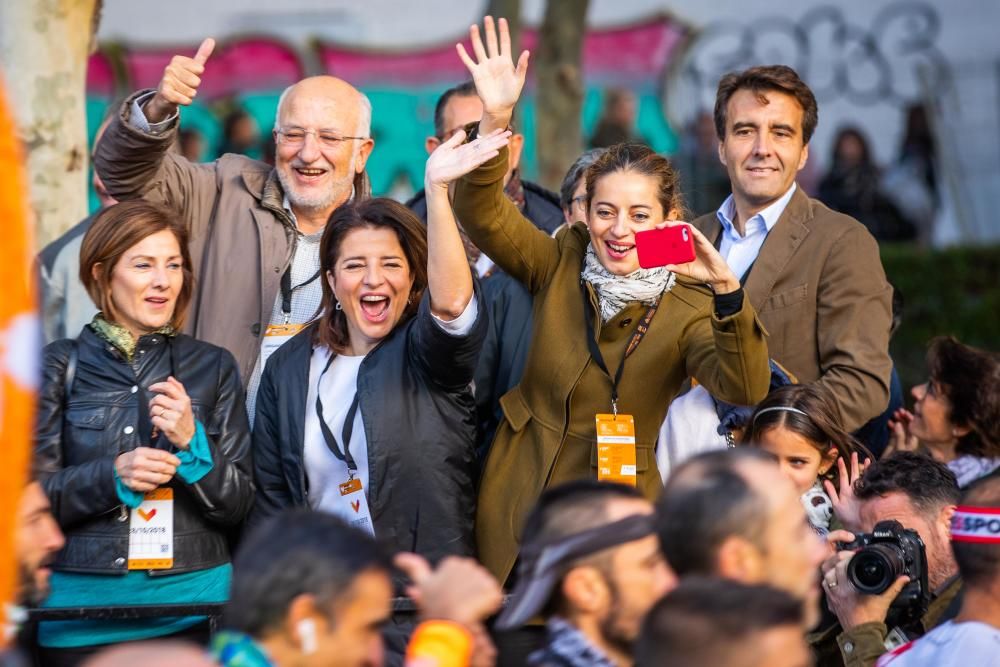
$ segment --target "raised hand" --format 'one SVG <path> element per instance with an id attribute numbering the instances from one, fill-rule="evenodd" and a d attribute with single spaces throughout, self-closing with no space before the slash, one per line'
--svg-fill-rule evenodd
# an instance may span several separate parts
<path id="1" fill-rule="evenodd" d="M 860 517 L 860 504 L 854 494 L 854 485 L 871 463 L 869 458 L 860 464 L 858 455 L 855 451 L 851 456 L 851 467 L 849 475 L 844 459 L 837 457 L 839 491 L 830 480 L 825 480 L 823 484 L 833 506 L 834 513 L 847 530 L 854 532 L 862 532 Z"/>
<path id="2" fill-rule="evenodd" d="M 740 286 L 739 280 L 732 272 L 728 265 L 708 239 L 693 226 L 679 221 L 668 220 L 656 225 L 657 229 L 680 225 L 687 225 L 693 237 L 696 255 L 695 261 L 684 264 L 670 264 L 663 267 L 679 275 L 690 277 L 696 281 L 709 284 L 716 293 L 724 294 L 736 291 Z"/>
<path id="3" fill-rule="evenodd" d="M 903 408 L 896 410 L 887 425 L 890 432 L 889 442 L 883 455 L 886 456 L 892 453 L 904 451 L 918 451 L 920 444 L 916 436 L 912 435 L 909 430 L 910 424 L 914 418 L 914 414 Z"/>
<path id="4" fill-rule="evenodd" d="M 133 450 L 123 453 L 115 459 L 114 466 L 118 476 L 126 487 L 134 491 L 141 492 L 151 491 L 169 482 L 175 474 L 180 462 L 177 456 L 165 451 L 148 447 L 138 447 Z"/>
<path id="5" fill-rule="evenodd" d="M 477 24 L 470 27 L 470 37 L 476 58 L 471 58 L 461 43 L 456 45 L 457 52 L 471 74 L 484 109 L 483 123 L 480 127 L 480 133 L 487 134 L 496 129 L 504 129 L 508 126 L 514 108 L 525 82 L 529 54 L 526 50 L 521 53 L 516 65 L 512 60 L 509 28 L 506 19 L 499 19 L 499 40 L 492 16 L 484 18 L 485 47 Z"/>
<path id="6" fill-rule="evenodd" d="M 161 122 L 174 114 L 179 106 L 186 106 L 191 104 L 201 83 L 201 77 L 205 69 L 205 64 L 215 47 L 215 39 L 207 38 L 202 42 L 193 58 L 180 55 L 175 55 L 167 66 L 155 94 L 146 104 L 143 110 L 148 121 L 152 123 Z"/>
<path id="7" fill-rule="evenodd" d="M 479 137 L 475 140 L 466 144 L 462 143 L 467 135 L 463 130 L 459 130 L 447 141 L 438 146 L 428 158 L 425 169 L 425 189 L 429 192 L 436 187 L 447 190 L 448 184 L 473 170 L 498 154 L 500 149 L 509 143 L 511 131 L 498 128 L 488 135 Z"/>
<path id="8" fill-rule="evenodd" d="M 405 591 L 416 603 L 424 619 L 450 620 L 469 627 L 474 627 L 499 609 L 503 599 L 502 589 L 493 576 L 473 559 L 450 556 L 441 561 L 434 571 L 420 555 L 409 553 L 399 553 L 394 559 L 395 566 L 404 572 L 413 583 Z"/>
<path id="9" fill-rule="evenodd" d="M 157 394 L 150 402 L 150 414 L 152 424 L 164 434 L 172 444 L 185 451 L 195 434 L 195 424 L 190 399 L 181 383 L 173 377 L 169 377 L 167 381 L 153 384 L 149 389 Z"/>

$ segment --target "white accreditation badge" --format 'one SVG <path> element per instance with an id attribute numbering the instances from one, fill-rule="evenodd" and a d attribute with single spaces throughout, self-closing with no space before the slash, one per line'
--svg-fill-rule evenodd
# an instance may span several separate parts
<path id="1" fill-rule="evenodd" d="M 129 533 L 128 570 L 170 569 L 173 565 L 174 496 L 172 488 L 159 488 L 146 494 L 140 506 L 131 510 Z"/>
<path id="2" fill-rule="evenodd" d="M 355 476 L 339 485 L 339 497 L 338 514 L 354 527 L 366 532 L 374 538 L 375 537 L 374 528 L 361 480 Z"/>

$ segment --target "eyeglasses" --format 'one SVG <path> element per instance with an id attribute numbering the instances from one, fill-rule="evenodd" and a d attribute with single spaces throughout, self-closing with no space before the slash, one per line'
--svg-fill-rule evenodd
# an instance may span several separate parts
<path id="1" fill-rule="evenodd" d="M 298 127 L 289 127 L 275 129 L 276 140 L 281 144 L 293 147 L 299 147 L 304 144 L 306 136 L 310 134 L 314 135 L 317 141 L 324 146 L 328 148 L 335 148 L 342 142 L 349 140 L 364 140 L 368 137 L 348 136 L 341 136 L 327 130 L 318 130 L 306 129 Z"/>
<path id="2" fill-rule="evenodd" d="M 576 197 L 575 197 L 570 200 L 570 206 L 576 205 L 585 206 L 586 200 L 586 195 L 581 195 Z"/>

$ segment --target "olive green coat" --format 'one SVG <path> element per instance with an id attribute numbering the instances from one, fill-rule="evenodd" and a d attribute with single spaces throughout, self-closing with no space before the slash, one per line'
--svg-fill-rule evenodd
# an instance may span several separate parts
<path id="1" fill-rule="evenodd" d="M 611 381 L 590 358 L 580 271 L 590 239 L 585 225 L 578 224 L 551 238 L 528 222 L 502 193 L 507 156 L 506 150 L 459 181 L 454 204 L 459 220 L 475 244 L 534 295 L 534 339 L 520 384 L 500 399 L 504 415 L 486 460 L 479 496 L 476 532 L 480 560 L 503 582 L 515 563 L 523 521 L 544 489 L 559 483 L 596 475 L 595 414 L 610 412 Z M 747 299 L 738 313 L 722 319 L 715 317 L 712 294 L 706 287 L 679 278 L 675 287 L 663 297 L 645 337 L 627 360 L 619 390 L 619 411 L 635 416 L 638 487 L 651 500 L 659 494 L 661 484 L 654 457 L 655 440 L 667 408 L 687 377 L 694 377 L 724 402 L 752 405 L 766 395 L 769 379 L 766 335 Z M 587 284 L 587 294 L 594 306 L 593 324 L 606 365 L 614 373 L 647 306 L 633 302 L 605 325 L 597 314 L 595 293 Z"/>

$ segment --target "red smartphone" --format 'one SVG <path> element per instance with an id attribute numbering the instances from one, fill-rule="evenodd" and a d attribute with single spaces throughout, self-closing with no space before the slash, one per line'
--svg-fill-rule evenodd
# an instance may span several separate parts
<path id="1" fill-rule="evenodd" d="M 681 224 L 675 226 L 638 232 L 635 235 L 636 248 L 640 267 L 647 269 L 660 267 L 670 264 L 682 264 L 692 262 L 696 257 L 693 234 L 688 224 Z"/>

